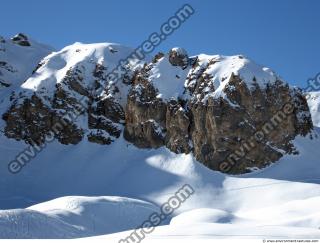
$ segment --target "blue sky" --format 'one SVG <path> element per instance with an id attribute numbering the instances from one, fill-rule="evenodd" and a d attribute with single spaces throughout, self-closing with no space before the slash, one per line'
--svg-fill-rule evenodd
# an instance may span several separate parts
<path id="1" fill-rule="evenodd" d="M 2 1 L 0 6 L 2 10 L 0 17 L 1 28 L 0 35 L 9 37 L 19 32 L 25 33 L 34 39 L 51 45 L 58 49 L 77 41 L 86 43 L 101 42 L 114 42 L 124 44 L 128 46 L 137 47 L 153 32 L 158 31 L 162 23 L 175 13 L 184 3 L 189 3 L 195 10 L 195 14 L 159 46 L 156 51 L 166 51 L 172 47 L 177 46 L 183 47 L 192 55 L 201 53 L 226 55 L 243 54 L 259 63 L 272 68 L 286 80 L 292 84 L 304 86 L 307 79 L 315 76 L 320 70 L 320 1 L 316 0 L 232 0 L 182 1 L 178 0 L 156 1 L 92 0 L 88 1 L 62 0 L 49 1 L 30 0 L 26 1 Z"/>

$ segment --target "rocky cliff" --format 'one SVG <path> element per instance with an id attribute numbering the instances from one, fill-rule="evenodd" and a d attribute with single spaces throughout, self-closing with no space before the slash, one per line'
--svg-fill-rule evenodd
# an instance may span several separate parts
<path id="1" fill-rule="evenodd" d="M 126 140 L 141 148 L 157 148 L 164 146 L 176 153 L 193 153 L 196 159 L 211 169 L 236 174 L 243 173 L 259 168 L 263 168 L 276 161 L 285 154 L 299 154 L 292 142 L 298 135 L 305 136 L 309 134 L 313 127 L 307 103 L 300 90 L 291 87 L 272 71 L 255 63 L 240 55 L 236 56 L 202 55 L 190 57 L 183 48 L 174 48 L 166 54 L 159 53 L 151 60 L 133 60 L 123 68 L 123 75 L 115 80 L 109 78 L 108 74 L 117 66 L 119 62 L 129 56 L 133 50 L 116 44 L 86 44 L 76 43 L 46 57 L 38 64 L 33 73 L 21 86 L 10 94 L 10 104 L 3 116 L 5 123 L 5 133 L 7 137 L 33 144 L 41 144 L 46 142 L 46 137 L 52 135 L 62 144 L 76 144 L 85 139 L 91 142 L 106 145 L 123 135 Z M 25 46 L 24 35 L 19 40 Z"/>
<path id="2" fill-rule="evenodd" d="M 234 173 L 242 173 L 247 172 L 254 168 L 262 168 L 277 160 L 285 154 L 298 153 L 292 144 L 292 140 L 298 135 L 306 136 L 313 127 L 306 101 L 300 90 L 290 87 L 269 69 L 261 67 L 241 56 L 226 57 L 201 55 L 195 58 L 186 57 L 186 51 L 177 50 L 183 54 L 178 61 L 174 50 L 160 59 L 148 64 L 136 74 L 126 108 L 126 122 L 124 134 L 125 138 L 140 147 L 153 148 L 164 146 L 177 153 L 188 153 L 192 152 L 197 159 L 211 169 Z M 181 93 L 175 93 L 178 89 L 171 89 L 171 82 L 173 87 L 178 83 L 184 87 Z M 168 87 L 164 88 L 166 82 Z"/>

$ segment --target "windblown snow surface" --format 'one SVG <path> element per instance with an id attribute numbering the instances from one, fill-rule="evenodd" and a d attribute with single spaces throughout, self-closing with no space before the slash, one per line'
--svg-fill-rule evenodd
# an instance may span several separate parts
<path id="1" fill-rule="evenodd" d="M 308 104 L 311 112 L 312 118 L 314 125 L 320 127 L 320 93 L 319 91 L 315 91 L 313 92 L 309 92 L 307 98 L 308 96 Z"/>
<path id="2" fill-rule="evenodd" d="M 179 189 L 185 184 L 192 186 L 195 191 L 180 207 L 151 234 L 146 237 L 152 239 L 182 239 L 186 237 L 199 238 L 320 238 L 320 151 L 316 128 L 312 137 L 298 137 L 294 142 L 301 154 L 286 156 L 270 167 L 241 176 L 232 176 L 209 170 L 194 159 L 192 155 L 174 154 L 165 148 L 155 149 L 139 149 L 120 138 L 107 147 L 83 141 L 79 144 L 66 146 L 55 142 L 49 144 L 17 174 L 11 174 L 8 170 L 7 165 L 19 153 L 26 148 L 26 144 L 5 137 L 0 132 L 0 151 L 1 155 L 0 172 L 0 232 L 0 238 L 68 238 L 93 237 L 116 240 L 127 237 L 134 228 L 138 227 Z M 49 85 L 47 77 L 41 76 L 46 83 L 38 83 L 34 76 L 24 84 Z M 52 68 L 61 70 L 64 66 L 51 60 Z M 244 67 L 249 67 L 244 60 L 240 59 L 244 64 L 237 68 L 240 74 Z M 49 79 L 57 83 L 58 71 L 54 76 L 50 75 Z M 217 75 L 226 70 L 218 69 L 214 71 Z M 270 70 L 258 68 L 263 71 L 262 76 Z M 1 112 L 7 104 L 2 103 L 0 108 Z M 57 59 L 62 55 L 50 54 Z M 249 69 L 244 74 L 257 71 Z M 232 59 L 220 58 L 226 62 Z M 68 53 L 68 49 L 61 52 Z M 96 54 L 89 52 L 91 56 Z M 156 79 L 161 77 L 152 76 Z"/>

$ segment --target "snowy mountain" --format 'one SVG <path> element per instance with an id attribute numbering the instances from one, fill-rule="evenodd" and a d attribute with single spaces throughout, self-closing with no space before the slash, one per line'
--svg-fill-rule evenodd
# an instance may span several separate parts
<path id="1" fill-rule="evenodd" d="M 132 54 L 134 49 L 111 43 L 89 44 L 76 43 L 56 52 L 50 51 L 40 44 L 33 50 L 40 58 L 25 66 L 18 64 L 26 62 L 21 57 L 6 62 L 16 68 L 21 65 L 29 70 L 18 78 L 10 78 L 0 107 L 2 118 L 0 140 L 1 161 L 0 167 L 0 238 L 65 238 L 94 237 L 119 240 L 128 237 L 134 228 L 141 228 L 143 223 L 187 183 L 195 192 L 173 212 L 166 217 L 147 238 L 162 238 L 177 239 L 186 237 L 203 238 L 320 238 L 319 217 L 320 180 L 318 128 L 314 118 L 317 114 L 309 103 L 311 114 L 301 91 L 289 85 L 274 72 L 242 56 L 200 55 L 191 57 L 181 48 L 173 48 L 167 54 L 159 53 L 155 57 L 142 60 L 133 58 L 121 68 L 122 76 L 117 79 L 108 75 L 111 71 L 118 68 L 118 64 Z M 267 133 L 264 138 L 240 156 L 238 150 L 258 131 L 265 131 L 264 126 L 287 104 L 291 104 L 292 111 Z M 233 151 L 241 158 L 229 171 L 223 171 L 219 162 L 225 162 Z M 6 40 L 12 48 L 17 47 L 16 53 L 36 44 L 23 36 L 21 45 L 16 44 L 17 40 Z M 55 139 L 49 141 L 48 137 L 54 126 L 70 114 L 74 115 L 63 123 L 63 128 L 53 132 Z M 20 162 L 22 156 L 32 157 L 12 173 L 10 162 Z M 0 60 L 9 60 L 9 54 L 4 54 Z"/>
<path id="2" fill-rule="evenodd" d="M 191 57 L 181 48 L 173 48 L 168 54 L 158 53 L 152 61 L 131 58 L 125 65 L 117 65 L 127 58 L 135 50 L 114 44 L 84 44 L 76 43 L 44 58 L 32 75 L 21 86 L 10 95 L 10 108 L 3 113 L 4 127 L 4 134 L 8 137 L 31 144 L 42 145 L 46 143 L 47 136 L 53 136 L 62 144 L 77 144 L 83 140 L 108 146 L 123 134 L 124 138 L 140 148 L 157 148 L 165 146 L 175 153 L 193 153 L 196 159 L 211 169 L 236 174 L 248 172 L 256 168 L 263 168 L 276 161 L 285 154 L 298 153 L 292 143 L 293 139 L 299 135 L 307 136 L 312 130 L 312 122 L 307 103 L 300 90 L 291 87 L 268 68 L 259 65 L 240 55 L 231 57 L 202 55 Z M 264 137 L 260 138 L 254 134 L 260 130 Z M 241 155 L 232 155 L 234 151 L 239 151 Z M 115 73 L 122 73 L 119 77 Z"/>

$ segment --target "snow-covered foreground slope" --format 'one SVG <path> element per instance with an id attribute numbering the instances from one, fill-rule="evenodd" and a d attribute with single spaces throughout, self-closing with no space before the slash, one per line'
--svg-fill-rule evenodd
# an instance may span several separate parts
<path id="1" fill-rule="evenodd" d="M 154 205 L 143 201 L 118 197 L 63 197 L 54 200 L 36 205 L 25 209 L 5 210 L 0 212 L 0 238 L 71 238 L 103 234 L 112 233 L 131 228 L 135 228 L 139 224 L 152 213 L 158 211 Z"/>
<path id="2" fill-rule="evenodd" d="M 319 238 L 320 180 L 319 151 L 319 139 L 297 138 L 296 145 L 302 153 L 298 156 L 288 156 L 265 170 L 243 176 L 235 177 L 211 171 L 193 159 L 191 155 L 176 155 L 163 148 L 155 150 L 140 150 L 120 139 L 107 148 L 84 142 L 77 146 L 65 146 L 57 144 L 51 144 L 31 162 L 17 175 L 10 174 L 6 168 L 6 163 L 1 163 L 0 204 L 2 208 L 22 208 L 48 200 L 68 195 L 97 196 L 118 196 L 130 198 L 98 197 L 91 198 L 75 197 L 64 197 L 49 202 L 36 205 L 24 210 L 0 211 L 2 237 L 13 238 L 29 237 L 42 238 L 72 238 L 107 234 L 132 229 L 142 224 L 156 207 L 167 201 L 183 184 L 188 183 L 194 188 L 195 192 L 175 213 L 169 225 L 158 227 L 150 237 L 159 238 L 169 237 L 173 238 L 189 236 L 210 238 L 215 237 L 282 237 Z M 7 148 L 7 153 L 3 157 L 4 161 L 9 161 L 21 145 L 1 138 L 1 149 Z M 101 236 L 121 238 L 130 232 Z M 40 221 L 43 228 L 36 226 Z"/>
<path id="3" fill-rule="evenodd" d="M 171 242 L 181 242 L 181 240 L 192 239 L 190 240 L 199 239 L 258 239 L 267 238 L 286 239 L 290 238 L 301 239 L 306 239 L 319 238 L 319 229 L 314 229 L 299 227 L 290 227 L 275 225 L 254 225 L 231 224 L 201 223 L 195 223 L 197 224 L 185 225 L 179 225 L 159 226 L 153 234 L 147 235 L 146 239 L 159 240 L 165 240 Z M 96 237 L 91 237 L 90 239 L 119 240 L 126 238 L 132 232 L 127 231 L 116 234 L 107 235 Z"/>

